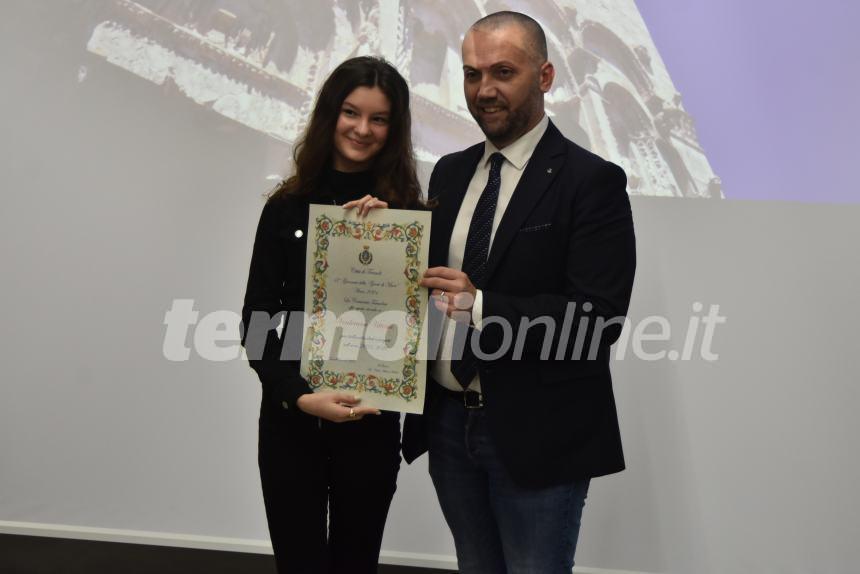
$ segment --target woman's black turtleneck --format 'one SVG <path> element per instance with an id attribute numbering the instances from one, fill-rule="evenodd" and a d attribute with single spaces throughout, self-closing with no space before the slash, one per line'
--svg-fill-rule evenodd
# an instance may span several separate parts
<path id="1" fill-rule="evenodd" d="M 373 175 L 371 171 L 348 172 L 339 171 L 330 168 L 327 173 L 325 183 L 319 197 L 310 199 L 312 203 L 333 203 L 339 205 L 365 196 L 374 194 Z"/>

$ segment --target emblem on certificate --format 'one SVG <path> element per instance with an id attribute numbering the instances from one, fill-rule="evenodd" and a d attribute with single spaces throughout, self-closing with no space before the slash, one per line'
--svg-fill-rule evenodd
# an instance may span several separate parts
<path id="1" fill-rule="evenodd" d="M 418 283 L 426 269 L 430 228 L 430 212 L 379 208 L 360 218 L 338 206 L 310 205 L 305 295 L 306 322 L 302 348 L 301 372 L 315 392 L 338 391 L 350 392 L 361 398 L 361 404 L 385 410 L 420 413 L 423 409 L 426 380 L 426 321 L 428 294 Z"/>
<path id="2" fill-rule="evenodd" d="M 364 265 L 368 265 L 372 262 L 373 258 L 372 254 L 369 250 L 369 246 L 365 245 L 364 248 L 359 255 L 359 262 Z"/>

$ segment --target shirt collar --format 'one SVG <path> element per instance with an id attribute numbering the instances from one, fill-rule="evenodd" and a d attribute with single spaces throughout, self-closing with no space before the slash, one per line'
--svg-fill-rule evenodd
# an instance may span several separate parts
<path id="1" fill-rule="evenodd" d="M 485 141 L 485 147 L 483 156 L 480 165 L 485 166 L 493 153 L 500 152 L 505 158 L 509 162 L 518 170 L 522 170 L 530 158 L 545 132 L 549 122 L 548 116 L 544 114 L 541 120 L 532 129 L 521 136 L 502 150 L 500 150 L 493 144 L 489 140 Z"/>

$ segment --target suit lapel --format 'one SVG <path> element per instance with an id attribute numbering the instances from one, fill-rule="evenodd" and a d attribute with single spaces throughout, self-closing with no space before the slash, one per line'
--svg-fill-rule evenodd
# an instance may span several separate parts
<path id="1" fill-rule="evenodd" d="M 443 178 L 441 183 L 437 184 L 439 188 L 437 197 L 439 202 L 438 206 L 433 210 L 431 251 L 430 258 L 430 266 L 447 266 L 450 241 L 454 225 L 463 200 L 478 163 L 484 152 L 484 144 L 478 144 L 463 151 L 456 164 L 450 173 L 441 173 L 436 177 Z"/>
<path id="2" fill-rule="evenodd" d="M 519 229 L 559 172 L 565 158 L 565 147 L 564 138 L 551 121 L 543 136 L 536 147 L 515 189 L 498 227 L 490 249 L 484 280 L 486 285 Z"/>

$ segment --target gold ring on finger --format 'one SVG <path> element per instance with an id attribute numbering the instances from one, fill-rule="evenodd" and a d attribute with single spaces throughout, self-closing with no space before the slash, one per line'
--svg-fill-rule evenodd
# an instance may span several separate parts
<path id="1" fill-rule="evenodd" d="M 356 414 L 353 408 L 350 408 L 349 414 L 349 418 L 355 418 L 356 416 Z"/>

